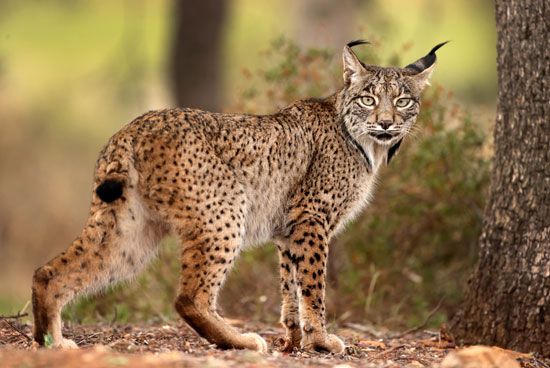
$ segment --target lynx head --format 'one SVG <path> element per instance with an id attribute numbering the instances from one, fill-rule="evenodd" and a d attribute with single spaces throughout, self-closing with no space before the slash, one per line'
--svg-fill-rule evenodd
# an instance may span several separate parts
<path id="1" fill-rule="evenodd" d="M 404 68 L 375 66 L 362 63 L 351 49 L 354 45 L 369 43 L 366 41 L 352 41 L 343 49 L 344 87 L 340 95 L 340 101 L 339 108 L 345 127 L 352 139 L 364 146 L 370 142 L 374 142 L 380 145 L 392 147 L 399 144 L 403 138 L 411 129 L 416 120 L 419 111 L 420 95 L 425 86 L 429 84 L 428 80 L 434 69 L 436 58 L 435 51 L 446 43 L 442 43 L 436 46 L 425 56 Z"/>

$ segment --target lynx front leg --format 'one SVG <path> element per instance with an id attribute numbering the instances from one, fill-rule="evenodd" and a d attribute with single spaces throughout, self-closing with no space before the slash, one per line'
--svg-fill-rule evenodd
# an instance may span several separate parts
<path id="1" fill-rule="evenodd" d="M 286 330 L 285 343 L 284 341 L 283 351 L 291 352 L 295 347 L 299 349 L 302 336 L 300 328 L 299 308 L 296 283 L 295 278 L 295 268 L 292 263 L 290 257 L 290 253 L 285 244 L 278 246 L 280 269 L 280 286 L 282 299 L 281 316 L 281 323 Z"/>
<path id="2" fill-rule="evenodd" d="M 343 351 L 345 347 L 344 343 L 336 336 L 327 333 L 325 318 L 325 277 L 328 248 L 326 232 L 322 223 L 317 218 L 302 222 L 294 227 L 290 236 L 289 251 L 288 256 L 295 268 L 300 310 L 300 323 L 303 335 L 301 342 L 302 348 L 306 349 L 339 353 Z"/>

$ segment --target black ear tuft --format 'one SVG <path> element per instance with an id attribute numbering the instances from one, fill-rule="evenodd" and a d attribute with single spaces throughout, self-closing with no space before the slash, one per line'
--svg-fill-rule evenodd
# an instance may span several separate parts
<path id="1" fill-rule="evenodd" d="M 439 44 L 432 48 L 428 54 L 415 62 L 406 66 L 405 68 L 412 70 L 416 73 L 420 73 L 434 64 L 436 60 L 436 56 L 435 52 L 450 41 L 446 41 Z"/>
<path id="2" fill-rule="evenodd" d="M 124 183 L 122 181 L 107 179 L 98 186 L 95 191 L 99 198 L 106 203 L 110 203 L 121 197 L 123 193 L 123 187 Z"/>
<path id="3" fill-rule="evenodd" d="M 439 44 L 432 48 L 428 55 L 435 55 L 435 52 L 439 49 L 446 44 L 450 42 L 450 40 L 443 42 Z"/>
<path id="4" fill-rule="evenodd" d="M 357 40 L 351 41 L 346 45 L 351 48 L 358 45 L 366 44 L 370 44 L 370 42 L 369 41 L 360 39 L 361 40 Z"/>

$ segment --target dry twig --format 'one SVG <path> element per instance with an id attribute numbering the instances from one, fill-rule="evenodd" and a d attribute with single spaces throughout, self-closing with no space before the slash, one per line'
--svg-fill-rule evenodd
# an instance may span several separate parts
<path id="1" fill-rule="evenodd" d="M 408 334 L 418 331 L 426 326 L 429 321 L 433 316 L 439 309 L 444 299 L 445 298 L 441 298 L 435 308 L 430 311 L 428 315 L 422 323 L 418 325 L 403 332 L 395 334 L 390 336 L 392 338 L 400 338 Z"/>
<path id="2" fill-rule="evenodd" d="M 20 318 L 28 316 L 28 313 L 20 313 L 20 312 L 15 315 L 8 315 L 10 316 L 0 315 L 1 320 L 2 319 L 20 319 Z"/>
<path id="3" fill-rule="evenodd" d="M 24 315 L 19 315 L 16 317 L 11 316 L 13 317 L 7 316 L 9 317 L 0 316 L 0 320 L 4 321 L 8 326 L 17 332 L 21 335 L 25 337 L 27 340 L 32 342 L 34 340 L 30 337 L 17 326 L 11 322 L 10 323 L 9 319 L 20 318 Z"/>
<path id="4" fill-rule="evenodd" d="M 349 323 L 344 323 L 343 326 L 363 333 L 369 334 L 377 338 L 381 337 L 385 334 L 377 330 L 372 326 L 348 322 Z"/>

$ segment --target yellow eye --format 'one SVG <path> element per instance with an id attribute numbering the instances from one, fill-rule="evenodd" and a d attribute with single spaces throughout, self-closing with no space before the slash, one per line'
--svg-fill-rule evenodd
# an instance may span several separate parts
<path id="1" fill-rule="evenodd" d="M 399 108 L 404 108 L 409 106 L 412 100 L 409 98 L 400 98 L 396 101 L 395 105 Z"/>
<path id="2" fill-rule="evenodd" d="M 373 97 L 369 96 L 363 96 L 365 97 L 361 97 L 361 104 L 367 107 L 371 107 L 375 105 L 376 103 L 375 99 Z"/>

